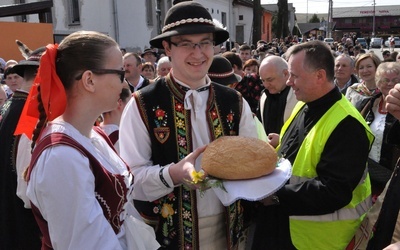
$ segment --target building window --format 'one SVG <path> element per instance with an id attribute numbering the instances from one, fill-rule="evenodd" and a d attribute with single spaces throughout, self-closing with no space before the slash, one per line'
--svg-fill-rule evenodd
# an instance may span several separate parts
<path id="1" fill-rule="evenodd" d="M 69 3 L 70 9 L 69 8 L 70 14 L 70 25 L 75 25 L 80 24 L 80 15 L 79 4 L 79 0 L 70 0 L 70 5 Z"/>
<path id="2" fill-rule="evenodd" d="M 243 21 L 241 20 L 243 20 L 243 15 L 239 15 L 239 20 Z"/>
<path id="3" fill-rule="evenodd" d="M 359 21 L 359 23 L 364 23 L 362 24 L 367 23 L 367 18 L 360 18 Z"/>
<path id="4" fill-rule="evenodd" d="M 154 10 L 153 5 L 153 0 L 146 0 L 146 17 L 147 25 L 152 26 L 153 26 L 153 14 Z"/>
<path id="5" fill-rule="evenodd" d="M 226 12 L 221 12 L 221 22 L 225 28 L 226 26 L 227 28 L 227 16 Z"/>

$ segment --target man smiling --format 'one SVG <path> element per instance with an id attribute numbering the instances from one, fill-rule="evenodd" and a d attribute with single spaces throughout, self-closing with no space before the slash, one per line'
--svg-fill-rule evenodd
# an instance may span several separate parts
<path id="1" fill-rule="evenodd" d="M 201 196 L 191 182 L 191 172 L 200 170 L 201 154 L 208 143 L 223 135 L 238 135 L 250 137 L 257 137 L 254 121 L 249 106 L 239 93 L 232 89 L 212 82 L 207 74 L 213 59 L 214 45 L 223 43 L 229 36 L 228 32 L 215 26 L 209 12 L 197 2 L 189 1 L 176 4 L 167 12 L 162 33 L 151 40 L 150 44 L 156 48 L 163 48 L 171 61 L 172 69 L 168 75 L 147 87 L 136 92 L 124 110 L 120 130 L 120 139 L 121 155 L 135 174 L 134 198 L 136 207 L 147 223 L 155 227 L 157 239 L 164 249 L 232 249 L 237 248 L 244 249 L 243 209 L 239 201 L 225 208 L 212 190 L 205 190 Z"/>

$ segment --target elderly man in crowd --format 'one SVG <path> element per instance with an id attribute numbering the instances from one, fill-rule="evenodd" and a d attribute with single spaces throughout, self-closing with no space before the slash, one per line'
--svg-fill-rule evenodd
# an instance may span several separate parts
<path id="1" fill-rule="evenodd" d="M 358 81 L 357 77 L 353 74 L 354 72 L 355 61 L 349 56 L 343 54 L 336 57 L 335 62 L 335 77 L 334 82 L 337 87 L 342 94 L 345 94 L 348 87 L 355 83 L 359 82 Z"/>

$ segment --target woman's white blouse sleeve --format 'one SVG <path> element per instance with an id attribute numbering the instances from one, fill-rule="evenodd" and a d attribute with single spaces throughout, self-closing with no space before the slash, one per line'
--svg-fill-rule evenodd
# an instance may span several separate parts
<path id="1" fill-rule="evenodd" d="M 68 146 L 59 145 L 46 149 L 38 160 L 35 167 L 32 172 L 30 181 L 28 185 L 27 195 L 34 205 L 38 207 L 49 226 L 50 237 L 54 249 L 122 249 L 122 248 L 117 236 L 103 214 L 103 211 L 95 197 L 94 186 L 95 180 L 92 172 L 90 168 L 88 159 L 75 149 Z"/>

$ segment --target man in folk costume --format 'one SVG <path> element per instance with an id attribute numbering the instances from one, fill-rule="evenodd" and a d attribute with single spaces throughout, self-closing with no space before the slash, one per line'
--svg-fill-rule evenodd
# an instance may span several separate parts
<path id="1" fill-rule="evenodd" d="M 12 97 L 0 108 L 0 139 L 0 197 L 1 201 L 0 206 L 0 249 L 39 249 L 41 245 L 40 239 L 41 235 L 30 207 L 29 201 L 25 194 L 26 184 L 23 180 L 22 174 L 29 163 L 30 157 L 30 149 L 26 153 L 20 150 L 24 141 L 29 143 L 25 136 L 15 136 L 14 134 L 24 106 L 38 69 L 41 56 L 45 50 L 44 46 L 33 51 L 29 49 L 26 45 L 17 40 L 18 47 L 25 58 L 13 67 L 13 72 L 24 78 L 21 86 L 14 92 Z M 25 162 L 22 164 L 17 161 Z"/>
<path id="2" fill-rule="evenodd" d="M 207 190 L 201 195 L 190 182 L 192 170 L 201 170 L 201 154 L 207 144 L 219 137 L 239 135 L 250 137 L 257 137 L 254 121 L 248 104 L 239 93 L 232 89 L 213 83 L 207 75 L 208 70 L 213 60 L 213 45 L 223 43 L 229 36 L 228 32 L 215 26 L 209 12 L 197 2 L 189 1 L 176 4 L 167 12 L 162 33 L 151 40 L 150 44 L 156 48 L 162 48 L 171 59 L 172 69 L 168 75 L 151 85 L 136 92 L 124 111 L 120 126 L 120 138 L 121 156 L 131 168 L 135 176 L 134 193 L 135 205 L 146 222 L 155 228 L 158 242 L 166 249 L 244 249 L 245 239 L 243 219 L 244 209 L 239 201 L 225 208 L 212 190 Z"/>

